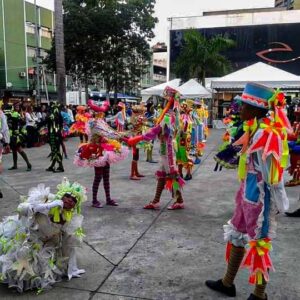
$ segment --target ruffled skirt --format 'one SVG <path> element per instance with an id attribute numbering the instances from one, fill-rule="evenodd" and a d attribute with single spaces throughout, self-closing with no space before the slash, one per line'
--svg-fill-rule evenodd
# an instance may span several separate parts
<path id="1" fill-rule="evenodd" d="M 86 158 L 82 158 L 80 147 L 79 149 L 75 155 L 74 159 L 74 163 L 76 166 L 83 167 L 103 167 L 107 165 L 108 164 L 114 164 L 119 162 L 122 161 L 128 157 L 129 151 L 127 147 L 123 146 L 122 146 L 120 150 L 118 152 L 112 151 L 108 151 L 104 150 L 101 156 L 91 155 L 92 156 Z"/>

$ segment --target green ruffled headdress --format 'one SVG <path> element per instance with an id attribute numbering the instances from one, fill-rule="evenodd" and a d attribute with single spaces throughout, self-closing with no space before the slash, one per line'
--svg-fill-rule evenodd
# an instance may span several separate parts
<path id="1" fill-rule="evenodd" d="M 56 198 L 61 199 L 65 194 L 69 194 L 75 198 L 76 198 L 77 202 L 75 208 L 77 214 L 81 214 L 81 209 L 82 203 L 86 201 L 87 199 L 86 190 L 87 189 L 78 183 L 79 182 L 70 183 L 68 179 L 65 177 L 62 182 L 62 183 L 57 186 L 58 191 L 56 194 Z"/>

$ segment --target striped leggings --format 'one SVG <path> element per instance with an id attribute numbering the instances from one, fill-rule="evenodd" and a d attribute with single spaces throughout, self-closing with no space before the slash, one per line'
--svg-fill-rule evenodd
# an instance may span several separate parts
<path id="1" fill-rule="evenodd" d="M 103 167 L 94 167 L 95 174 L 94 177 L 93 185 L 92 189 L 93 197 L 93 202 L 97 202 L 97 195 L 100 183 L 103 177 L 103 185 L 107 202 L 111 201 L 110 192 L 110 166 L 109 164 Z"/>

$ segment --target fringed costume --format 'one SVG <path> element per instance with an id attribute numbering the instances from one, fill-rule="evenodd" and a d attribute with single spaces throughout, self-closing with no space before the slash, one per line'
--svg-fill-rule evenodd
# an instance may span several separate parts
<path id="1" fill-rule="evenodd" d="M 251 114 L 251 116 L 266 115 L 269 109 L 271 110 L 270 117 L 265 117 L 250 119 L 244 122 L 244 135 L 233 144 L 242 146 L 239 162 L 238 173 L 241 182 L 240 187 L 236 195 L 236 204 L 233 216 L 224 229 L 224 236 L 227 243 L 226 258 L 228 265 L 224 278 L 217 281 L 207 280 L 206 285 L 210 288 L 232 297 L 236 294 L 235 287 L 233 283 L 239 266 L 248 268 L 250 273 L 249 282 L 255 286 L 254 293 L 247 299 L 267 299 L 265 292 L 266 285 L 269 280 L 269 271 L 273 269 L 270 253 L 272 246 L 272 240 L 275 236 L 276 228 L 275 216 L 279 212 L 288 209 L 288 201 L 283 182 L 283 173 L 287 164 L 288 154 L 287 133 L 292 129 L 283 110 L 285 101 L 283 93 L 257 84 L 248 83 L 245 88 L 241 100 L 243 104 L 241 115 Z"/>
<path id="2" fill-rule="evenodd" d="M 140 105 L 137 105 L 132 107 L 132 115 L 130 121 L 131 127 L 130 132 L 132 136 L 140 135 L 145 131 L 147 120 L 145 116 L 144 115 L 145 111 L 145 107 Z M 139 153 L 139 149 L 149 147 L 148 145 L 152 146 L 152 144 L 150 143 L 141 142 L 132 147 L 132 155 L 131 172 L 130 179 L 133 180 L 139 180 L 144 177 L 144 175 L 140 174 L 138 170 Z"/>
<path id="3" fill-rule="evenodd" d="M 226 131 L 223 136 L 223 144 L 219 147 L 219 151 L 214 157 L 216 162 L 215 171 L 220 170 L 224 167 L 228 169 L 233 169 L 237 168 L 239 160 L 239 156 L 238 154 L 242 148 L 239 146 L 233 146 L 233 143 L 241 137 L 244 133 L 243 128 L 243 123 L 240 119 L 239 115 L 240 105 L 240 101 L 234 100 L 231 105 L 228 115 L 223 121 L 227 127 Z"/>
<path id="4" fill-rule="evenodd" d="M 49 138 L 49 142 L 51 151 L 50 155 L 51 165 L 45 170 L 52 172 L 64 172 L 63 161 L 62 153 L 60 152 L 60 148 L 63 142 L 62 132 L 63 130 L 63 119 L 60 110 L 60 105 L 52 101 L 50 109 L 50 113 L 47 119 L 48 132 Z M 56 164 L 59 166 L 56 168 Z"/>
<path id="5" fill-rule="evenodd" d="M 179 124 L 179 100 L 180 96 L 177 91 L 168 87 L 164 92 L 165 97 L 168 101 L 163 111 L 157 121 L 156 126 L 152 128 L 147 132 L 142 135 L 131 138 L 127 141 L 130 146 L 136 145 L 139 142 L 144 140 L 149 142 L 158 137 L 160 144 L 160 154 L 161 158 L 160 167 L 156 174 L 157 180 L 158 180 L 154 199 L 143 208 L 148 209 L 155 209 L 159 208 L 159 204 L 162 192 L 165 189 L 171 192 L 175 201 L 168 209 L 174 210 L 175 209 L 183 209 L 184 207 L 182 193 L 182 187 L 185 181 L 181 178 L 176 165 L 174 143 L 173 143 Z"/>
<path id="6" fill-rule="evenodd" d="M 191 147 L 191 136 L 193 125 L 193 121 L 191 115 L 191 111 L 188 106 L 186 102 L 183 102 L 180 107 L 180 114 L 179 127 L 176 133 L 176 162 L 178 166 L 180 176 L 183 177 L 183 169 L 186 169 L 186 173 L 185 180 L 191 180 L 192 176 L 191 172 L 193 167 L 193 160 L 190 155 Z"/>
<path id="7" fill-rule="evenodd" d="M 27 171 L 31 171 L 32 167 L 25 152 L 22 147 L 25 141 L 26 137 L 25 123 L 19 111 L 20 109 L 20 104 L 15 102 L 13 110 L 8 113 L 7 115 L 7 119 L 10 132 L 10 147 L 12 152 L 13 158 L 13 166 L 8 170 L 13 170 L 18 168 L 17 161 L 18 163 L 18 152 L 27 164 Z"/>

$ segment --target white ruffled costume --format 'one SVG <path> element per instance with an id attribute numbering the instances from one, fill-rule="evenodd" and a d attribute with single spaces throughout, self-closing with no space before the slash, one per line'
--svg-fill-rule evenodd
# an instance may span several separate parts
<path id="1" fill-rule="evenodd" d="M 80 207 L 82 202 L 86 200 L 86 192 L 84 188 L 77 183 L 70 184 L 65 177 L 63 181 L 58 187 L 58 191 L 56 195 L 50 193 L 50 188 L 41 183 L 37 187 L 30 189 L 27 197 L 21 197 L 22 202 L 18 207 L 18 215 L 10 216 L 6 217 L 0 225 L 0 279 L 2 283 L 6 283 L 10 287 L 14 287 L 20 292 L 32 289 L 42 290 L 48 288 L 56 282 L 60 281 L 66 275 L 69 280 L 73 277 L 80 277 L 84 270 L 78 269 L 76 259 L 76 248 L 80 246 L 83 237 L 82 226 L 83 217 L 80 213 Z M 56 211 L 63 220 L 64 213 L 62 197 L 66 194 L 73 196 L 77 201 L 76 207 L 67 213 L 68 217 L 64 222 L 54 222 L 55 217 L 51 219 L 51 212 Z"/>

